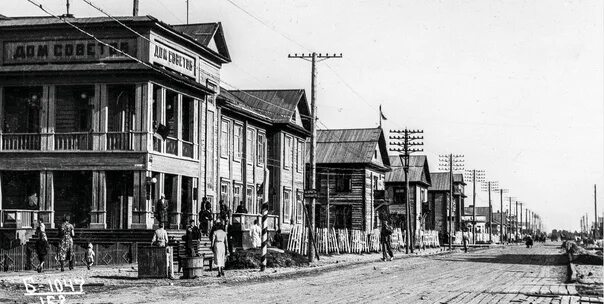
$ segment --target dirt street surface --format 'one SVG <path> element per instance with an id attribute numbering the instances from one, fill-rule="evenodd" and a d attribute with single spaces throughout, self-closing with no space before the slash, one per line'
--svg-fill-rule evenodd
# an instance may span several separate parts
<path id="1" fill-rule="evenodd" d="M 173 281 L 157 280 L 157 285 L 146 281 L 139 284 L 134 280 L 121 287 L 104 288 L 84 287 L 86 295 L 68 295 L 66 303 L 307 303 L 311 302 L 320 303 L 485 303 L 601 303 L 602 297 L 581 295 L 576 284 L 565 284 L 567 266 L 565 259 L 556 245 L 536 245 L 531 250 L 520 246 L 499 247 L 467 253 L 457 253 L 434 256 L 423 256 L 400 258 L 390 262 L 369 261 L 365 263 L 300 274 L 292 274 L 274 279 L 270 277 L 241 281 L 217 278 L 182 281 Z M 0 295 L 1 302 L 15 302 Z M 40 302 L 32 299 L 29 303 Z M 23 297 L 16 301 L 22 303 Z M 20 290 L 21 296 L 25 290 Z"/>

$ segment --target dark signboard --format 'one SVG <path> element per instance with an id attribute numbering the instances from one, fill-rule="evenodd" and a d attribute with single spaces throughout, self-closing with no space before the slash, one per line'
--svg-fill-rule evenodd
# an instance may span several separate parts
<path id="1" fill-rule="evenodd" d="M 51 63 L 81 61 L 95 61 L 112 58 L 119 59 L 127 59 L 128 57 L 116 50 L 92 39 L 88 40 L 67 40 L 31 41 L 23 42 L 5 41 L 3 44 L 3 64 L 40 63 Z M 129 55 L 136 56 L 136 39 L 103 39 L 103 41 Z"/>

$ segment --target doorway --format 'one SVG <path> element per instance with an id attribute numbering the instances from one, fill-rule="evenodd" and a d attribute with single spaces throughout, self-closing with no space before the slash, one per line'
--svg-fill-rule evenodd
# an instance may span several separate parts
<path id="1" fill-rule="evenodd" d="M 72 224 L 77 228 L 88 228 L 90 221 L 90 211 L 92 196 L 92 171 L 55 171 L 53 175 L 54 183 L 54 198 L 55 210 L 54 223 L 62 223 L 63 216 L 69 216 Z"/>
<path id="2" fill-rule="evenodd" d="M 133 198 L 133 171 L 106 171 L 106 189 L 107 193 L 106 210 L 107 214 L 106 219 L 106 224 L 108 229 L 128 229 L 128 223 L 131 222 Z"/>

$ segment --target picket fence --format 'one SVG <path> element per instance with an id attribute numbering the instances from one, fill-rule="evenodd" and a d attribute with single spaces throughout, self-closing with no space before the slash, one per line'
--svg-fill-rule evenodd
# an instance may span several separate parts
<path id="1" fill-rule="evenodd" d="M 476 243 L 489 243 L 489 234 L 487 233 L 476 233 Z M 455 235 L 455 238 L 453 243 L 458 245 L 462 245 L 462 236 L 463 238 L 462 232 L 458 231 Z M 492 234 L 491 239 L 493 243 L 500 243 L 500 239 L 499 235 L 495 234 Z M 473 233 L 471 232 L 466 232 L 469 242 L 469 244 L 471 244 L 473 240 Z"/>
<path id="2" fill-rule="evenodd" d="M 370 232 L 355 230 L 329 228 L 316 228 L 315 233 L 316 248 L 319 254 L 361 253 L 380 252 L 380 229 L 375 229 Z M 301 225 L 295 225 L 290 232 L 286 250 L 300 254 L 306 254 L 308 247 L 308 229 Z M 420 241 L 419 232 L 416 238 L 416 247 L 439 247 L 438 231 L 424 231 Z M 401 250 L 406 246 L 405 233 L 400 228 L 396 228 L 391 236 L 391 245 L 394 250 Z"/>

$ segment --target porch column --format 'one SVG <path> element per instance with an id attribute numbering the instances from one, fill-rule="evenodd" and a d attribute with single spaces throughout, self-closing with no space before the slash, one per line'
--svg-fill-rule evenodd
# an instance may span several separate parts
<path id="1" fill-rule="evenodd" d="M 4 215 L 2 213 L 3 208 L 2 207 L 2 171 L 0 171 L 0 228 L 4 227 L 3 226 L 4 219 Z M 0 139 L 0 150 L 1 148 L 1 137 Z M 2 109 L 1 106 L 0 109 Z M 1 135 L 1 131 L 0 133 Z"/>
<path id="2" fill-rule="evenodd" d="M 153 86 L 147 83 L 143 83 L 135 85 L 135 120 L 132 129 L 134 131 L 133 142 L 133 147 L 134 151 L 153 151 L 152 142 L 152 138 L 153 134 L 148 132 L 152 132 L 152 122 L 150 122 L 152 115 L 151 108 L 152 100 L 150 100 L 153 96 L 152 88 Z M 147 134 L 151 134 L 150 138 Z"/>
<path id="3" fill-rule="evenodd" d="M 2 137 L 4 122 L 4 114 L 5 110 L 4 109 L 4 87 L 0 86 L 0 152 L 3 148 L 3 137 Z M 2 209 L 1 204 L 1 191 L 0 194 L 0 210 Z M 0 227 L 2 227 L 2 220 L 4 220 L 0 218 Z"/>
<path id="4" fill-rule="evenodd" d="M 91 218 L 90 229 L 107 229 L 106 218 L 106 176 L 105 171 L 93 171 L 92 180 L 92 193 Z"/>
<path id="5" fill-rule="evenodd" d="M 147 171 L 135 171 L 133 174 L 134 181 L 133 182 L 133 205 L 132 210 L 127 211 L 132 214 L 132 220 L 127 229 L 153 229 L 153 216 L 152 201 L 153 195 L 151 192 L 150 186 L 147 182 L 147 177 L 151 178 L 151 172 Z"/>
<path id="6" fill-rule="evenodd" d="M 56 87 L 53 85 L 43 86 L 43 92 L 40 105 L 41 105 L 40 116 L 40 130 L 41 136 L 40 140 L 41 142 L 40 149 L 43 151 L 50 151 L 54 149 L 54 132 L 56 123 L 55 102 L 56 102 L 55 95 Z"/>
<path id="7" fill-rule="evenodd" d="M 176 178 L 171 178 L 173 179 L 167 182 L 172 182 L 172 193 L 170 193 L 170 209 L 169 229 L 180 229 L 182 210 L 182 176 L 177 174 Z"/>
<path id="8" fill-rule="evenodd" d="M 39 216 L 48 228 L 55 228 L 54 217 L 54 175 L 52 171 L 40 171 L 39 208 Z"/>
<path id="9" fill-rule="evenodd" d="M 93 126 L 92 124 L 93 132 L 93 150 L 97 151 L 102 150 L 106 150 L 106 136 L 108 120 L 108 107 L 107 84 L 96 84 L 95 88 L 94 107 L 92 115 Z"/>
<path id="10" fill-rule="evenodd" d="M 182 108 L 183 96 L 182 94 L 178 94 L 176 105 L 176 125 L 177 131 L 176 129 L 177 147 L 177 154 L 178 156 L 182 156 L 182 122 L 183 124 L 182 117 Z"/>

